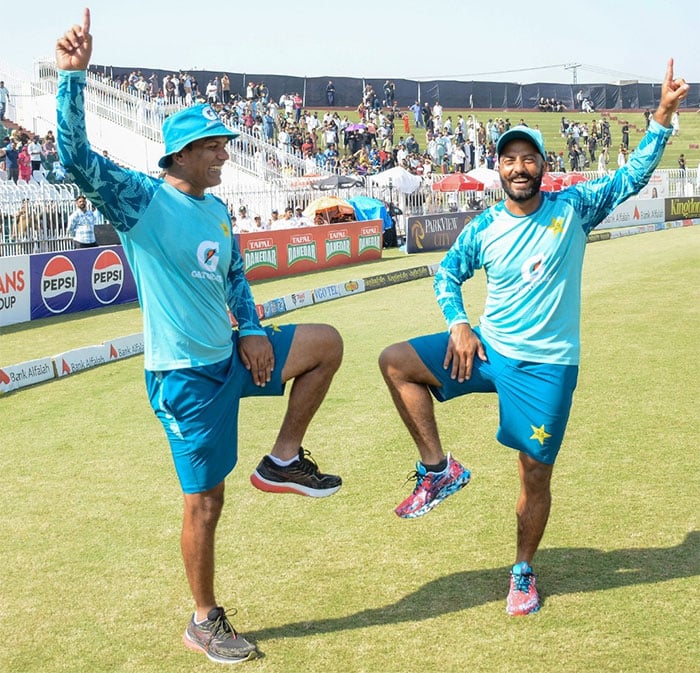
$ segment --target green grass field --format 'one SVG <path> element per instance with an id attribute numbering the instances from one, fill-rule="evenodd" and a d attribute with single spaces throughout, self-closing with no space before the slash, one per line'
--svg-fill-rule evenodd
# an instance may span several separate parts
<path id="1" fill-rule="evenodd" d="M 590 244 L 584 271 L 581 373 L 568 432 L 554 475 L 552 517 L 534 565 L 545 606 L 536 616 L 509 619 L 504 612 L 508 569 L 515 551 L 516 454 L 496 443 L 497 399 L 481 395 L 437 407 L 445 446 L 473 470 L 473 484 L 421 520 L 401 521 L 391 510 L 411 489 L 404 481 L 417 456 L 392 406 L 376 365 L 378 353 L 389 343 L 443 327 L 429 278 L 310 307 L 284 316 L 280 322 L 330 322 L 345 338 L 345 360 L 305 442 L 325 469 L 343 474 L 344 488 L 325 501 L 257 492 L 247 477 L 271 444 L 284 409 L 285 399 L 245 400 L 240 419 L 240 463 L 227 483 L 227 504 L 218 532 L 218 597 L 226 607 L 239 609 L 233 624 L 259 645 L 265 656 L 240 670 L 285 673 L 514 673 L 683 673 L 697 670 L 700 556 L 698 420 L 699 226 Z M 136 357 L 0 397 L 2 504 L 0 515 L 0 622 L 4 643 L 0 651 L 2 673 L 210 672 L 215 666 L 180 642 L 192 606 L 179 554 L 181 498 L 162 430 L 150 410 L 143 386 L 142 358 Z M 141 330 L 138 309 L 125 307 L 5 328 L 0 339 L 0 366 Z M 383 261 L 253 285 L 257 301 L 329 283 L 438 261 L 440 253 L 408 257 L 390 250 Z M 478 316 L 485 293 L 481 275 L 464 286 L 467 308 Z"/>

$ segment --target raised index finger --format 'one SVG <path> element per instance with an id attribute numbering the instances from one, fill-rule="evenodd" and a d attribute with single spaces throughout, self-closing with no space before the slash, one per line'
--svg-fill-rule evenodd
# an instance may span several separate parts
<path id="1" fill-rule="evenodd" d="M 89 34 L 90 28 L 90 20 L 91 18 L 90 14 L 90 10 L 87 6 L 84 10 L 83 23 L 82 29 L 83 27 L 83 35 Z"/>
<path id="2" fill-rule="evenodd" d="M 665 79 L 666 82 L 669 83 L 673 82 L 673 68 L 674 62 L 673 58 L 669 58 L 667 65 Z"/>

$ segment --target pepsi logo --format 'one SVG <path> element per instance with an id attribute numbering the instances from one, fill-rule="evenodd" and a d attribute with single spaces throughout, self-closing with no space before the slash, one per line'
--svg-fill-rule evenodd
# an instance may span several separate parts
<path id="1" fill-rule="evenodd" d="M 93 264 L 91 276 L 92 282 L 92 290 L 94 295 L 99 302 L 103 304 L 109 304 L 117 299 L 121 291 L 124 280 L 124 266 L 122 261 L 118 254 L 110 249 L 106 249 L 98 255 Z"/>
<path id="2" fill-rule="evenodd" d="M 41 277 L 41 295 L 43 303 L 51 313 L 61 313 L 67 309 L 74 300 L 77 290 L 77 275 L 75 267 L 69 258 L 62 255 L 58 255 L 51 258 L 43 269 Z"/>

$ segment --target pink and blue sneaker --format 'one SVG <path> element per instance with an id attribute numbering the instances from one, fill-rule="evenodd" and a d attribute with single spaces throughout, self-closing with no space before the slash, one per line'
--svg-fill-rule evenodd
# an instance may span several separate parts
<path id="1" fill-rule="evenodd" d="M 509 615 L 516 616 L 520 616 L 534 613 L 540 609 L 540 602 L 538 593 L 536 587 L 536 578 L 531 567 L 525 560 L 514 565 L 510 573 L 510 588 L 508 593 L 506 610 Z"/>
<path id="2" fill-rule="evenodd" d="M 447 458 L 447 467 L 441 472 L 428 472 L 420 461 L 416 463 L 416 470 L 408 479 L 416 479 L 416 484 L 412 493 L 394 510 L 400 518 L 416 518 L 426 514 L 449 496 L 464 488 L 470 482 L 471 472 L 465 468 L 448 453 Z"/>

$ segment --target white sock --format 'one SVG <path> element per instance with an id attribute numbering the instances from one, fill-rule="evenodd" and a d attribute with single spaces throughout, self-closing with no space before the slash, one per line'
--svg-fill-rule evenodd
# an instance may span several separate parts
<path id="1" fill-rule="evenodd" d="M 297 455 L 291 459 L 287 460 L 283 460 L 271 454 L 268 454 L 270 459 L 278 466 L 282 467 L 286 467 L 298 461 L 300 457 Z"/>

